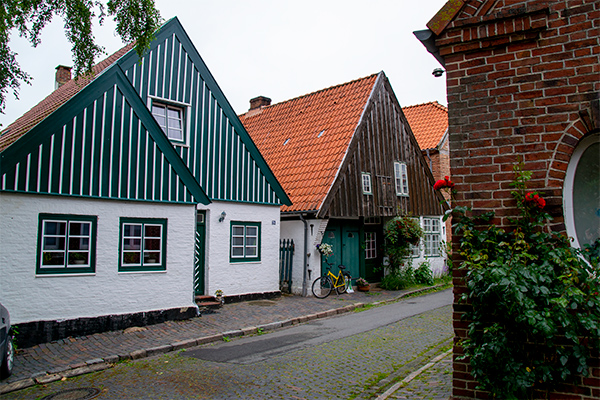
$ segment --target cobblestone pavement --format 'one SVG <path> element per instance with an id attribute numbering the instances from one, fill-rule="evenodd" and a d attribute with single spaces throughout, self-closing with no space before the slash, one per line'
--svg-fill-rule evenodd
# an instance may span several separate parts
<path id="1" fill-rule="evenodd" d="M 83 337 L 66 339 L 21 350 L 17 355 L 14 375 L 0 384 L 0 393 L 8 392 L 38 384 L 43 384 L 93 371 L 112 367 L 115 362 L 171 352 L 164 356 L 180 361 L 183 366 L 205 361 L 179 357 L 173 351 L 220 340 L 225 336 L 233 337 L 257 332 L 259 326 L 264 331 L 349 311 L 368 303 L 383 303 L 397 300 L 408 293 L 404 291 L 375 291 L 370 293 L 357 292 L 320 300 L 312 297 L 284 296 L 278 299 L 227 304 L 217 311 L 188 321 L 170 322 L 128 331 L 110 332 Z M 220 389 L 225 382 L 235 383 L 236 388 L 255 388 L 262 397 L 265 387 L 288 388 L 286 398 L 347 398 L 343 396 L 333 397 L 324 392 L 316 397 L 298 397 L 297 388 L 293 383 L 298 371 L 286 371 L 287 363 L 280 365 L 265 365 L 265 369 L 274 373 L 263 377 L 252 375 L 257 370 L 250 368 L 246 382 L 235 382 L 229 372 L 222 376 L 212 373 L 198 378 L 198 382 L 203 382 L 203 392 L 213 382 Z M 333 363 L 327 367 L 320 365 L 322 358 L 311 358 L 312 351 L 306 354 L 300 354 L 297 361 L 311 371 L 324 367 L 336 378 L 336 356 L 331 356 Z M 349 360 L 361 360 L 360 354 L 368 352 L 356 343 L 347 343 Z M 344 387 L 357 384 L 368 375 L 363 371 L 352 377 L 343 377 Z M 389 374 L 393 371 L 383 371 L 381 361 L 375 363 L 370 378 L 375 381 L 378 374 Z M 184 372 L 186 376 L 205 370 L 194 364 L 192 370 Z M 117 366 L 104 374 L 117 374 L 121 365 Z M 325 355 L 328 350 L 326 346 L 318 351 Z M 253 398 L 236 395 L 234 390 L 232 398 Z M 328 382 L 320 389 L 325 390 L 331 386 Z M 416 348 L 409 346 L 408 354 Z M 169 383 L 178 379 L 176 374 Z M 381 355 L 383 361 L 390 356 Z M 189 398 L 189 393 L 181 398 Z M 450 327 L 446 334 L 451 335 Z M 319 388 L 311 388 L 318 392 Z"/>

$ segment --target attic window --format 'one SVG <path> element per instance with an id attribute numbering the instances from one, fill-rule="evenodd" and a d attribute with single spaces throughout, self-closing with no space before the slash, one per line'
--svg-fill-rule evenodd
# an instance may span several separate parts
<path id="1" fill-rule="evenodd" d="M 318 135 L 319 138 L 324 134 L 325 130 L 322 130 Z"/>
<path id="2" fill-rule="evenodd" d="M 283 144 L 284 145 L 285 145 L 290 141 L 289 137 L 288 140 L 287 138 Z"/>
<path id="3" fill-rule="evenodd" d="M 152 114 L 159 125 L 168 137 L 170 140 L 178 142 L 185 142 L 184 129 L 184 112 L 183 108 L 165 104 L 153 101 L 152 106 Z"/>

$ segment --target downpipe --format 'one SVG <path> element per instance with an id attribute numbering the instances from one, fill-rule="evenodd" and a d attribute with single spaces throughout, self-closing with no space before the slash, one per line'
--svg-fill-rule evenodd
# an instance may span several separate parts
<path id="1" fill-rule="evenodd" d="M 304 245 L 303 260 L 304 264 L 303 273 L 302 296 L 307 298 L 307 284 L 308 266 L 309 268 L 308 261 L 308 223 L 304 217 L 300 214 L 299 216 L 304 225 Z"/>

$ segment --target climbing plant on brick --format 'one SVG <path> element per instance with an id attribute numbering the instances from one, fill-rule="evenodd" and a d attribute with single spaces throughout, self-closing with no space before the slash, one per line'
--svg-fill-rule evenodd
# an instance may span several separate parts
<path id="1" fill-rule="evenodd" d="M 455 230 L 460 236 L 460 254 L 463 259 L 461 267 L 466 269 L 466 285 L 468 290 L 461 299 L 469 306 L 464 318 L 469 321 L 468 336 L 461 344 L 470 362 L 472 373 L 482 388 L 503 399 L 533 398 L 535 390 L 551 390 L 558 384 L 569 381 L 578 375 L 587 376 L 591 349 L 598 348 L 600 333 L 600 268 L 584 261 L 579 250 L 572 248 L 568 238 L 547 231 L 544 227 L 550 216 L 544 212 L 545 201 L 538 193 L 527 191 L 526 184 L 532 174 L 516 166 L 512 193 L 520 212 L 519 216 L 511 220 L 511 227 L 504 229 L 493 224 L 494 211 L 476 217 L 468 208 L 456 207 L 452 213 L 460 218 Z"/>

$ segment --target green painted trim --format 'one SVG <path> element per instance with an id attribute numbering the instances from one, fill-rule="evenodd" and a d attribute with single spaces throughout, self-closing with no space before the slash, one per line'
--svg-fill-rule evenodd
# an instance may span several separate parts
<path id="1" fill-rule="evenodd" d="M 230 242 L 229 246 L 230 252 L 230 263 L 256 262 L 261 261 L 261 239 L 262 233 L 261 222 L 235 221 L 230 221 Z M 233 226 L 244 226 L 244 228 L 249 226 L 253 226 L 258 228 L 257 248 L 257 257 L 232 257 L 232 248 Z M 245 233 L 244 238 L 245 240 Z"/>
<path id="2" fill-rule="evenodd" d="M 201 76 L 219 104 L 225 114 L 231 122 L 235 131 L 239 135 L 241 139 L 270 184 L 273 190 L 285 205 L 292 205 L 291 201 L 249 135 L 211 73 L 191 40 L 176 16 L 162 26 L 155 35 L 155 40 L 151 46 L 152 48 L 155 43 L 161 42 L 165 40 L 174 33 L 181 43 L 198 70 Z M 139 58 L 134 48 L 116 62 L 126 70 L 131 64 L 138 62 Z"/>
<path id="3" fill-rule="evenodd" d="M 54 214 L 40 213 L 38 216 L 38 235 L 36 251 L 36 275 L 63 274 L 67 275 L 71 274 L 90 273 L 95 273 L 96 255 L 97 225 L 97 216 L 66 214 Z M 42 239 L 43 238 L 42 231 L 43 221 L 49 219 L 64 221 L 68 224 L 69 222 L 74 221 L 91 222 L 89 250 L 89 266 L 81 268 L 69 267 L 65 266 L 61 267 L 41 267 Z M 68 253 L 68 240 L 65 244 L 65 258 Z"/>
<path id="4" fill-rule="evenodd" d="M 142 272 L 165 271 L 167 270 L 166 259 L 167 261 L 167 238 L 168 220 L 163 218 L 137 218 L 121 217 L 119 220 L 119 240 L 118 263 L 118 272 Z M 140 266 L 126 266 L 122 265 L 122 257 L 121 257 L 123 250 L 122 246 L 123 242 L 123 226 L 128 223 L 142 225 L 142 233 L 141 242 L 142 244 Z M 143 266 L 143 255 L 144 251 L 143 244 L 145 242 L 144 231 L 145 224 L 162 225 L 161 250 L 161 265 Z"/>

